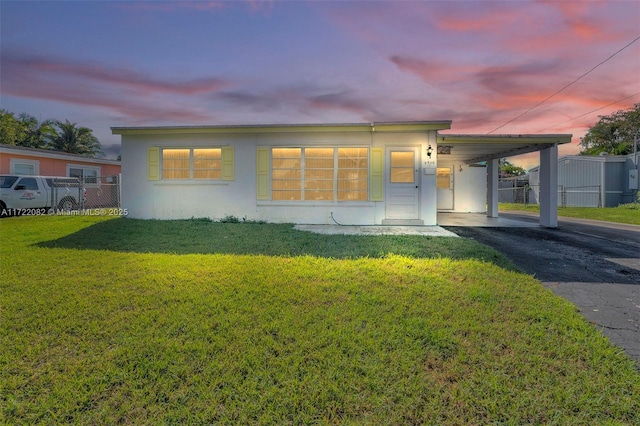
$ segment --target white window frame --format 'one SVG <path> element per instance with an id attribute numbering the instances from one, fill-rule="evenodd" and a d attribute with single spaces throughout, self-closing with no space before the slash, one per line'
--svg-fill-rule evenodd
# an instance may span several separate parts
<path id="1" fill-rule="evenodd" d="M 37 160 L 20 159 L 14 158 L 10 158 L 10 174 L 17 174 L 15 170 L 16 166 L 25 165 L 33 168 L 33 173 L 31 176 L 36 176 L 40 174 L 39 169 L 39 161 Z M 19 175 L 22 176 L 28 176 L 30 175 Z"/>
<path id="2" fill-rule="evenodd" d="M 159 166 L 160 180 L 162 181 L 179 183 L 180 182 L 219 182 L 223 181 L 222 146 L 207 146 L 185 147 L 174 147 L 168 146 L 159 148 Z M 198 150 L 199 149 L 215 149 L 220 150 L 220 178 L 194 178 L 195 166 L 194 150 Z M 164 150 L 189 150 L 189 171 L 190 177 L 187 179 L 168 178 L 164 177 L 163 169 L 164 167 L 164 156 L 163 154 Z M 216 170 L 215 168 L 210 170 Z"/>
<path id="3" fill-rule="evenodd" d="M 333 146 L 312 145 L 308 146 L 272 146 L 269 150 L 269 195 L 271 200 L 279 202 L 294 203 L 360 203 L 369 202 L 371 197 L 370 193 L 371 185 L 369 172 L 371 168 L 371 147 L 354 145 L 344 146 Z M 339 157 L 338 150 L 341 148 L 367 148 L 367 199 L 363 200 L 343 200 L 339 199 L 338 189 Z M 273 177 L 273 149 L 301 149 L 301 199 L 297 200 L 273 200 L 273 188 L 271 184 Z M 305 199 L 305 182 L 306 176 L 305 151 L 309 148 L 328 148 L 333 149 L 334 166 L 333 169 L 333 200 L 325 200 Z"/>

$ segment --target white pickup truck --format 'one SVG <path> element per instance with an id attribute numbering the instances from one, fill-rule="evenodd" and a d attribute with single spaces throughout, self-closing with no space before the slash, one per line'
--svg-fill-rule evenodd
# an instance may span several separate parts
<path id="1" fill-rule="evenodd" d="M 84 190 L 76 178 L 36 176 L 0 175 L 0 216 L 40 214 L 51 209 L 64 210 L 74 210 L 80 207 L 85 198 Z"/>

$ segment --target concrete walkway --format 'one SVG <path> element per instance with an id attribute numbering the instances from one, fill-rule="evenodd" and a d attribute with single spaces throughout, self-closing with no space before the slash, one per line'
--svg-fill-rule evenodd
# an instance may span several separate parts
<path id="1" fill-rule="evenodd" d="M 527 220 L 522 220 L 500 216 L 496 218 L 487 217 L 485 213 L 459 213 L 439 212 L 437 215 L 438 226 L 445 226 L 468 227 L 515 227 L 519 228 L 538 227 L 540 226 L 538 222 Z"/>
<path id="2" fill-rule="evenodd" d="M 446 226 L 481 227 L 516 227 L 520 228 L 539 227 L 539 224 L 534 222 L 503 217 L 493 218 L 488 217 L 483 213 L 438 213 L 437 220 L 439 225 L 433 226 L 376 225 L 296 225 L 294 229 L 322 234 L 363 235 L 417 235 L 447 237 L 457 237 L 457 235 L 441 227 Z"/>
<path id="3" fill-rule="evenodd" d="M 446 230 L 439 226 L 374 226 L 338 225 L 296 225 L 294 229 L 322 234 L 359 235 L 417 235 L 437 237 L 459 237 L 454 233 Z"/>

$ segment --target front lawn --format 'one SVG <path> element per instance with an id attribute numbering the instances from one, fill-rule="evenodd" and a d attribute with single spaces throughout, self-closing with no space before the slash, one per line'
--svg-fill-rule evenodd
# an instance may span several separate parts
<path id="1" fill-rule="evenodd" d="M 602 208 L 588 207 L 558 207 L 558 214 L 559 216 L 598 220 L 636 225 L 640 225 L 640 203 L 631 203 L 613 207 Z M 499 211 L 522 211 L 539 213 L 539 205 L 528 204 L 530 205 L 511 203 L 499 203 Z"/>
<path id="2" fill-rule="evenodd" d="M 0 220 L 0 408 L 0 423 L 157 424 L 421 424 L 640 424 L 640 377 L 635 364 L 580 316 L 573 305 L 555 296 L 532 277 L 510 270 L 505 258 L 472 241 L 454 238 L 375 236 L 358 238 L 301 233 L 286 225 L 224 224 L 196 221 L 142 221 L 89 217 L 20 217 Z"/>

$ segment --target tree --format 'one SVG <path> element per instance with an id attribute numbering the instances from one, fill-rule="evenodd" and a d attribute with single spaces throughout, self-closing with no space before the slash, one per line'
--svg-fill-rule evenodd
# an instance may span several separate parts
<path id="1" fill-rule="evenodd" d="M 640 142 L 640 102 L 632 108 L 627 110 L 620 110 L 608 116 L 600 116 L 598 122 L 593 126 L 589 130 L 581 140 L 580 145 L 582 146 L 581 155 L 597 155 L 604 152 L 609 154 L 618 155 L 625 155 L 633 153 L 634 142 L 636 143 Z M 640 143 L 637 148 L 640 149 Z"/>
<path id="2" fill-rule="evenodd" d="M 93 134 L 91 129 L 84 127 L 78 127 L 76 123 L 71 123 L 67 120 L 63 123 L 57 120 L 52 122 L 55 130 L 55 134 L 49 141 L 48 147 L 55 150 L 92 157 L 96 156 L 96 154 L 102 153 L 101 146 L 97 138 Z"/>
<path id="3" fill-rule="evenodd" d="M 18 141 L 22 139 L 22 127 L 20 122 L 13 114 L 3 109 L 0 112 L 0 143 L 12 145 L 18 145 Z"/>
<path id="4" fill-rule="evenodd" d="M 48 141 L 55 137 L 55 131 L 50 120 L 39 122 L 35 117 L 22 113 L 19 117 L 22 128 L 22 138 L 19 145 L 22 146 L 37 148 L 44 148 Z"/>
<path id="5" fill-rule="evenodd" d="M 525 175 L 526 171 L 522 167 L 514 165 L 505 159 L 501 159 L 499 163 L 499 177 L 512 177 Z"/>
<path id="6" fill-rule="evenodd" d="M 49 140 L 55 135 L 55 131 L 52 126 L 50 120 L 40 122 L 34 117 L 24 113 L 17 117 L 5 110 L 0 110 L 0 143 L 19 146 L 38 148 L 44 148 Z"/>

